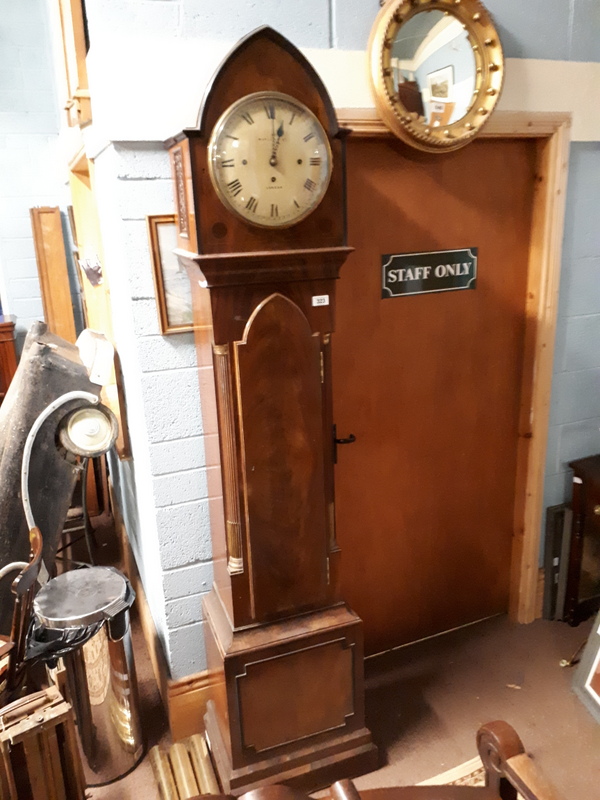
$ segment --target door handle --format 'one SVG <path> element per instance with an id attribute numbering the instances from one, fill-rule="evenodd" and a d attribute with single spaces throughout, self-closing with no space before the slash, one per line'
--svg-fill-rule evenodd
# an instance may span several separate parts
<path id="1" fill-rule="evenodd" d="M 342 445 L 354 443 L 356 440 L 356 436 L 353 434 L 349 434 L 348 438 L 337 438 L 337 433 L 336 426 L 334 423 L 333 428 L 333 463 L 336 464 L 337 462 L 337 446 Z"/>

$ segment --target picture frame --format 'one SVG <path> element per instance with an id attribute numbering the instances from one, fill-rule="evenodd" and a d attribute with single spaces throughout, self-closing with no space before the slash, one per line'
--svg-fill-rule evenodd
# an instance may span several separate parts
<path id="1" fill-rule="evenodd" d="M 452 65 L 433 71 L 427 75 L 427 86 L 429 93 L 430 102 L 443 103 L 448 103 L 453 102 L 454 76 L 454 70 Z"/>
<path id="2" fill-rule="evenodd" d="M 573 679 L 573 689 L 579 698 L 598 723 L 600 723 L 600 611 L 596 617 L 579 665 Z"/>
<path id="3" fill-rule="evenodd" d="M 186 271 L 180 264 L 173 252 L 177 246 L 177 225 L 175 213 L 166 215 L 152 215 L 147 217 L 148 232 L 159 323 L 161 334 L 165 335 L 193 331 L 191 287 Z"/>

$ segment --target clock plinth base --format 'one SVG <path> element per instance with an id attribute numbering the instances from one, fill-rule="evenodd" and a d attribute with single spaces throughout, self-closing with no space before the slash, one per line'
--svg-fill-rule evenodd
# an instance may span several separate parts
<path id="1" fill-rule="evenodd" d="M 343 604 L 296 617 L 243 630 L 233 630 L 214 590 L 205 602 L 207 653 L 213 679 L 213 699 L 208 704 L 205 725 L 216 767 L 224 792 L 238 795 L 260 786 L 281 783 L 312 792 L 343 777 L 352 777 L 378 768 L 377 750 L 364 723 L 363 655 L 362 624 L 359 618 Z"/>
<path id="2" fill-rule="evenodd" d="M 325 787 L 342 778 L 353 778 L 378 768 L 378 752 L 372 741 L 370 732 L 365 728 L 349 736 L 332 737 L 327 746 L 321 746 L 318 751 L 311 747 L 299 748 L 284 757 L 265 759 L 243 768 L 233 769 L 215 717 L 214 705 L 209 701 L 207 713 L 204 718 L 207 737 L 223 792 L 236 796 L 267 785 L 282 784 L 309 793 Z"/>

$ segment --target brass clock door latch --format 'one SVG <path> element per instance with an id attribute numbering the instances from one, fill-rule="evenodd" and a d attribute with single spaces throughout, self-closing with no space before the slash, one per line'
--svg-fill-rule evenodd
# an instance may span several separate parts
<path id="1" fill-rule="evenodd" d="M 337 431 L 335 423 L 333 426 L 333 463 L 337 465 L 337 446 L 342 445 L 354 443 L 356 440 L 356 436 L 353 434 L 349 434 L 348 438 L 337 438 Z"/>

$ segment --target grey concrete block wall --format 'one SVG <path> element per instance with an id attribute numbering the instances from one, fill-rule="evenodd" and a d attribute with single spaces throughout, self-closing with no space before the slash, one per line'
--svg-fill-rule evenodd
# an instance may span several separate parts
<path id="1" fill-rule="evenodd" d="M 30 0 L 26 3 L 14 3 L 9 0 L 0 0 L 0 297 L 4 313 L 17 316 L 17 340 L 19 345 L 31 323 L 36 319 L 44 319 L 29 213 L 30 207 L 44 205 L 66 205 L 66 191 L 60 180 L 58 168 L 59 160 L 57 148 L 59 124 L 53 73 L 47 12 L 44 0 Z"/>
<path id="2" fill-rule="evenodd" d="M 294 4 L 281 0 L 222 0 L 218 4 L 212 0 L 87 0 L 86 5 L 91 30 L 102 32 L 123 28 L 153 36 L 236 40 L 260 25 L 269 24 L 301 47 L 365 50 L 371 27 L 380 6 L 378 0 L 301 0 Z M 586 61 L 600 61 L 600 41 L 597 34 L 600 26 L 600 4 L 595 0 L 488 0 L 485 5 L 492 14 L 497 25 L 507 57 Z"/>
<path id="3" fill-rule="evenodd" d="M 269 24 L 300 46 L 330 48 L 332 40 L 331 10 L 329 0 L 303 0 L 299 3 L 292 3 L 281 0 L 226 0 L 216 3 L 211 0 L 98 0 L 88 0 L 86 5 L 92 38 L 94 30 L 100 35 L 112 30 L 125 28 L 153 36 L 178 36 L 186 38 L 236 40 L 261 25 Z"/>
<path id="4" fill-rule="evenodd" d="M 563 247 L 562 268 L 554 364 L 554 372 L 546 470 L 544 503 L 546 507 L 569 500 L 571 496 L 571 473 L 568 466 L 569 461 L 600 452 L 600 142 L 588 143 L 572 143 Z"/>
<path id="5" fill-rule="evenodd" d="M 120 494 L 130 493 L 129 533 L 137 560 L 149 562 L 140 564 L 146 592 L 160 592 L 164 615 L 156 613 L 155 622 L 169 660 L 172 678 L 179 678 L 204 668 L 201 598 L 211 587 L 212 575 L 209 506 L 195 347 L 192 333 L 161 336 L 152 271 L 146 217 L 152 214 L 167 214 L 173 212 L 174 200 L 168 155 L 161 143 L 114 143 L 97 161 L 97 172 L 107 179 L 104 184 L 110 194 L 104 200 L 112 209 L 121 243 L 118 289 L 111 284 L 111 295 L 125 293 L 131 319 L 131 331 L 116 342 L 123 359 L 129 363 L 129 378 L 136 381 L 137 402 L 128 406 L 130 415 L 143 416 L 145 441 L 132 448 L 134 461 L 149 477 L 149 483 L 136 474 L 135 479 L 120 486 Z M 156 531 L 156 545 L 150 540 L 134 507 L 151 502 Z M 186 633 L 197 639 L 195 646 L 186 640 Z"/>

